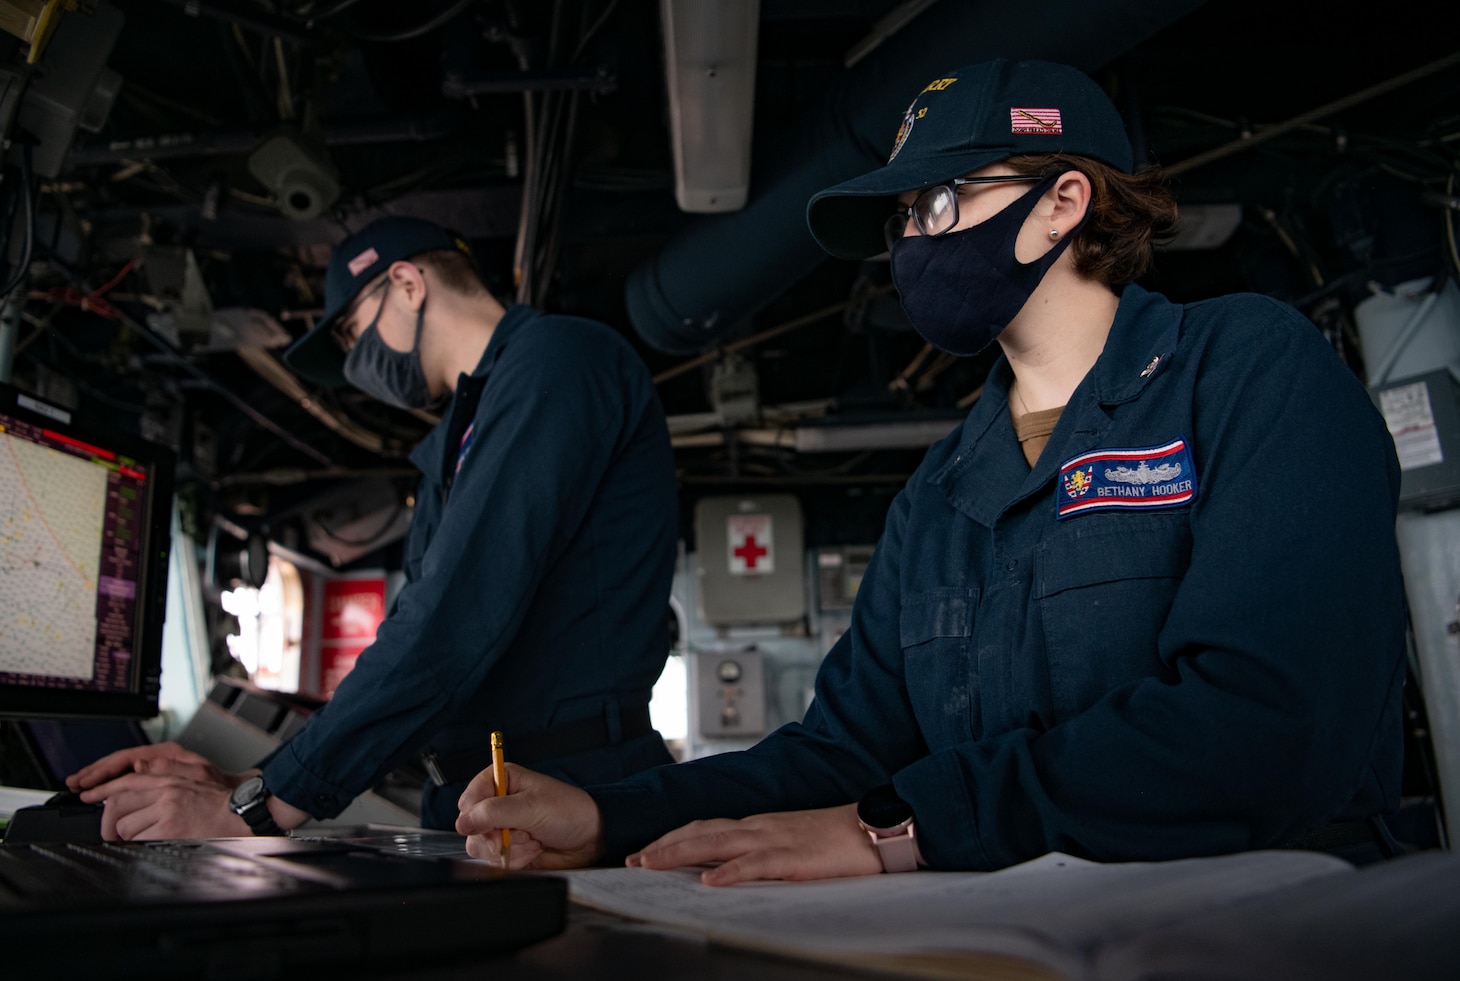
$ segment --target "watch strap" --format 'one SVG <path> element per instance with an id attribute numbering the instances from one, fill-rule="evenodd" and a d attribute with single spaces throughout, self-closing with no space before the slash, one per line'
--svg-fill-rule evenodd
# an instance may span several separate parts
<path id="1" fill-rule="evenodd" d="M 259 799 L 255 804 L 240 812 L 240 816 L 246 821 L 256 836 L 280 836 L 285 834 L 284 830 L 275 822 L 268 808 L 264 799 Z"/>
<path id="2" fill-rule="evenodd" d="M 867 830 L 873 844 L 877 850 L 884 872 L 905 872 L 914 871 L 918 868 L 914 827 L 910 821 L 905 827 L 891 835 L 883 836 L 871 829 Z"/>

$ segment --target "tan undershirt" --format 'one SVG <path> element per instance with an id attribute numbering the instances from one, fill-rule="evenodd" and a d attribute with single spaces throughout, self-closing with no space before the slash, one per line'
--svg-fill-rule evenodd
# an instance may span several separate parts
<path id="1" fill-rule="evenodd" d="M 1050 409 L 1018 414 L 1011 402 L 1010 407 L 1011 419 L 1015 433 L 1027 462 L 1032 467 L 1038 459 L 1056 426 L 1064 408 L 1063 406 Z"/>

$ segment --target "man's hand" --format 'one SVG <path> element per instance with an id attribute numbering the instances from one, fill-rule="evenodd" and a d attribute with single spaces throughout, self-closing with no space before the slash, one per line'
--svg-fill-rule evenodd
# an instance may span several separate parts
<path id="1" fill-rule="evenodd" d="M 221 774 L 222 780 L 196 779 L 197 765 L 185 761 L 155 759 L 141 761 L 148 772 L 131 772 L 83 791 L 80 799 L 89 803 L 104 801 L 102 835 L 105 840 L 120 840 L 252 836 L 252 829 L 228 808 L 229 797 L 239 778 Z"/>
<path id="2" fill-rule="evenodd" d="M 115 840 L 251 836 L 254 831 L 229 808 L 229 796 L 243 779 L 259 771 L 226 774 L 203 757 L 171 742 L 123 750 L 108 755 L 66 778 L 67 786 L 86 803 L 105 802 L 101 832 L 105 840 Z M 280 828 L 288 830 L 301 824 L 310 815 L 272 795 L 266 805 Z"/>
<path id="3" fill-rule="evenodd" d="M 855 803 L 832 808 L 755 815 L 741 820 L 719 819 L 693 822 L 669 833 L 627 858 L 626 865 L 655 869 L 722 863 L 702 873 L 702 881 L 708 885 L 725 886 L 744 881 L 763 879 L 805 880 L 881 873 L 881 859 L 866 832 L 858 825 Z"/>
<path id="4" fill-rule="evenodd" d="M 242 777 L 225 774 L 212 765 L 205 757 L 185 749 L 174 741 L 132 748 L 115 752 L 103 757 L 66 778 L 67 789 L 78 793 L 110 781 L 127 773 L 165 772 L 177 776 L 185 776 L 204 782 L 227 783 L 231 788 L 241 781 Z"/>
<path id="5" fill-rule="evenodd" d="M 475 776 L 458 801 L 457 833 L 468 836 L 467 850 L 473 857 L 500 861 L 500 830 L 511 830 L 510 868 L 565 869 L 589 866 L 600 857 L 603 848 L 601 818 L 595 801 L 583 790 L 508 762 L 508 794 L 496 797 L 494 769 L 490 767 Z"/>

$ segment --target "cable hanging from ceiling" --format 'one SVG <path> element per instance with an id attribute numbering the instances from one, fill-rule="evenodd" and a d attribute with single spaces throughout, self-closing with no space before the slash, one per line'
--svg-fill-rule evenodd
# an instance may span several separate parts
<path id="1" fill-rule="evenodd" d="M 513 256 L 513 275 L 517 301 L 541 306 L 561 247 L 562 204 L 571 180 L 571 159 L 578 104 L 578 92 L 546 91 L 539 96 L 530 90 L 523 93 L 524 144 L 523 189 L 518 234 Z M 544 66 L 533 66 L 525 48 L 518 47 L 520 68 L 525 72 L 537 67 L 556 67 L 562 59 L 563 1 L 553 0 Z"/>

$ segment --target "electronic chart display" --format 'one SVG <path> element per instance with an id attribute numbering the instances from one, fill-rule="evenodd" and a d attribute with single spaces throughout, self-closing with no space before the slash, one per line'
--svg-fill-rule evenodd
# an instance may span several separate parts
<path id="1" fill-rule="evenodd" d="M 71 424 L 71 413 L 0 385 L 0 614 L 0 714 L 25 717 L 146 717 L 156 713 L 172 475 L 171 451 L 127 435 L 84 430 Z"/>

